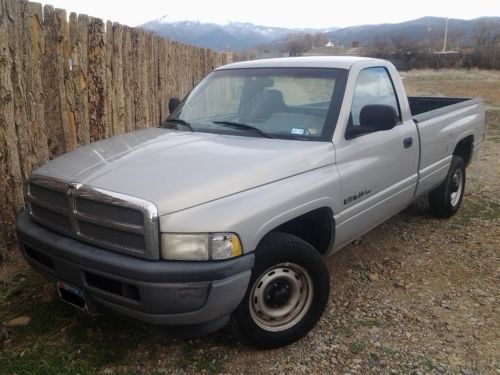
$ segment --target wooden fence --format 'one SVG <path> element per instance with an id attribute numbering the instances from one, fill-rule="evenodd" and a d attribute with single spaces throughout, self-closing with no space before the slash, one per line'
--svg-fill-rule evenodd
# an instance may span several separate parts
<path id="1" fill-rule="evenodd" d="M 24 206 L 25 182 L 33 170 L 52 158 L 77 147 L 106 137 L 156 125 L 167 117 L 167 99 L 173 95 L 182 97 L 204 76 L 214 68 L 228 62 L 225 54 L 181 44 L 156 36 L 148 32 L 80 14 L 70 13 L 68 22 L 67 11 L 22 0 L 0 0 L 0 265 L 16 242 L 14 224 L 16 213 Z"/>

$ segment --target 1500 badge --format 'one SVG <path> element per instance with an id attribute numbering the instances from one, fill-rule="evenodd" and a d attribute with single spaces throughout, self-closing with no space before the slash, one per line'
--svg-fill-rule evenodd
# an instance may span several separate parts
<path id="1" fill-rule="evenodd" d="M 371 189 L 364 189 L 364 190 L 348 197 L 344 199 L 344 205 L 348 204 L 357 200 L 371 193 Z"/>

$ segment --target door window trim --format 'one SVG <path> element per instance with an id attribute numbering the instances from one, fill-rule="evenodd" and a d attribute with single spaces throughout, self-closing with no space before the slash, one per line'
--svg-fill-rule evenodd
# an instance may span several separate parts
<path id="1" fill-rule="evenodd" d="M 366 68 L 362 69 L 358 74 L 355 85 L 357 85 L 360 74 L 364 71 L 372 69 L 378 69 L 382 68 L 386 73 L 392 88 L 396 102 L 398 118 L 399 121 L 395 124 L 398 126 L 403 124 L 401 107 L 399 97 L 391 75 L 388 70 L 386 66 L 373 66 Z M 352 107 L 354 100 L 354 95 L 356 88 L 356 86 L 355 87 L 352 100 L 350 106 L 351 106 L 349 114 L 348 122 L 344 132 L 344 139 L 349 140 L 354 139 L 360 137 L 350 138 L 352 139 L 346 137 L 350 121 L 352 124 Z M 371 133 L 367 133 L 360 136 L 364 136 L 375 133 L 380 132 L 378 131 Z"/>

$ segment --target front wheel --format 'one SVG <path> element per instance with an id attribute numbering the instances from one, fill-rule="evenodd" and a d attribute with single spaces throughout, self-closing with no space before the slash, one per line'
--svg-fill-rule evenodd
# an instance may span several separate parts
<path id="1" fill-rule="evenodd" d="M 461 204 L 465 188 L 465 165 L 463 160 L 461 157 L 454 155 L 452 159 L 448 173 L 446 178 L 440 186 L 431 192 L 429 194 L 428 199 L 432 213 L 437 216 L 447 218 L 453 216 L 458 210 Z"/>
<path id="2" fill-rule="evenodd" d="M 272 348 L 287 345 L 306 335 L 318 321 L 328 301 L 330 286 L 328 269 L 320 254 L 309 244 L 297 237 L 288 234 L 275 232 L 270 234 L 264 238 L 256 251 L 256 260 L 250 283 L 246 295 L 232 316 L 233 324 L 240 336 L 252 345 L 261 348 Z"/>

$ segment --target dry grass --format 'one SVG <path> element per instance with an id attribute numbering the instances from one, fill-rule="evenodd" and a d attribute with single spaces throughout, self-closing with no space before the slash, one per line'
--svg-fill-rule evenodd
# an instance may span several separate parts
<path id="1" fill-rule="evenodd" d="M 5 262 L 0 265 L 0 286 L 12 282 L 18 274 L 22 273 L 29 269 L 28 265 L 17 248 L 12 248 L 7 251 L 10 255 Z"/>
<path id="2" fill-rule="evenodd" d="M 409 96 L 444 96 L 467 97 L 481 97 L 485 100 L 488 109 L 493 109 L 500 110 L 500 71 L 472 70 L 461 70 L 455 69 L 433 70 L 414 70 L 402 74 L 404 84 Z"/>

